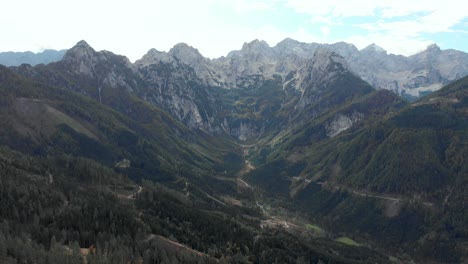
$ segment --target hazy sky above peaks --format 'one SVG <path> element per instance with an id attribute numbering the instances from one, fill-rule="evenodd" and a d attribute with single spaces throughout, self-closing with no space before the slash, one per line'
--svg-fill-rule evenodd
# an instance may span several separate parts
<path id="1" fill-rule="evenodd" d="M 177 43 L 184 42 L 196 48 L 205 56 L 213 58 L 227 55 L 228 51 L 241 49 L 244 42 L 249 42 L 255 39 L 266 40 L 271 47 L 287 37 L 303 42 L 333 43 L 341 41 L 352 43 L 361 49 L 372 43 L 376 43 L 390 53 L 408 55 L 424 50 L 429 44 L 436 43 L 443 49 L 456 49 L 468 52 L 468 4 L 460 0 L 378 0 L 355 0 L 351 1 L 339 0 L 170 0 L 163 1 L 155 0 L 83 0 L 79 1 L 57 0 L 17 0 L 3 2 L 0 23 L 1 34 L 0 51 L 29 51 L 37 52 L 46 49 L 69 49 L 81 40 L 85 40 L 96 50 L 108 50 L 128 57 L 133 61 L 142 57 L 149 49 L 154 48 L 161 51 L 167 51 Z"/>

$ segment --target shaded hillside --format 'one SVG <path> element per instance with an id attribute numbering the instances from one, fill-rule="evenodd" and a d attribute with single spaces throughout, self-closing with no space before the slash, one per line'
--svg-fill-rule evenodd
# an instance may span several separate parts
<path id="1" fill-rule="evenodd" d="M 417 194 L 440 203 L 457 180 L 461 180 L 467 175 L 465 158 L 467 149 L 464 142 L 467 142 L 468 122 L 466 103 L 468 95 L 468 79 L 465 78 L 419 101 L 409 105 L 396 114 L 391 115 L 382 121 L 363 129 L 338 137 L 332 144 L 334 149 L 324 150 L 320 163 L 327 164 L 323 167 L 311 166 L 310 174 L 315 174 L 328 167 L 336 166 L 339 171 L 331 180 L 361 189 L 366 188 L 373 191 L 413 195 Z M 318 163 L 311 160 L 311 164 Z"/>
<path id="2" fill-rule="evenodd" d="M 297 235 L 286 230 L 274 228 L 263 229 L 260 223 L 264 217 L 249 198 L 253 194 L 237 193 L 235 182 L 227 177 L 239 168 L 238 148 L 222 137 L 214 137 L 203 132 L 190 130 L 157 108 L 128 93 L 123 92 L 115 96 L 126 105 L 127 112 L 117 111 L 94 99 L 69 90 L 26 79 L 6 68 L 0 66 L 0 117 L 2 121 L 0 132 L 0 195 L 2 202 L 0 208 L 0 259 L 2 263 L 82 263 L 85 258 L 88 263 L 153 263 L 157 262 L 190 263 L 301 263 L 331 262 L 348 263 L 387 262 L 389 258 L 365 248 L 353 248 L 325 238 L 316 238 L 310 233 L 302 233 L 303 239 L 297 241 Z M 219 200 L 226 195 L 243 200 L 245 206 L 229 205 Z M 132 180 L 143 180 L 137 183 Z"/>
<path id="3" fill-rule="evenodd" d="M 90 158 L 109 166 L 123 159 L 131 160 L 131 177 L 140 178 L 161 178 L 170 177 L 176 171 L 187 176 L 192 175 L 194 171 L 206 171 L 221 169 L 225 156 L 236 155 L 229 142 L 221 138 L 215 138 L 196 131 L 191 131 L 159 109 L 143 101 L 131 94 L 123 92 L 114 94 L 115 101 L 125 103 L 126 115 L 88 98 L 64 89 L 55 88 L 36 82 L 23 79 L 6 68 L 1 68 L 2 114 L 4 125 L 2 131 L 2 144 L 26 153 L 44 156 L 66 154 Z"/>
<path id="4" fill-rule="evenodd" d="M 468 91 L 468 78 L 464 78 L 421 100 L 401 108 L 404 104 L 383 94 L 364 97 L 335 112 L 328 112 L 295 132 L 285 135 L 272 147 L 265 146 L 259 152 L 258 162 L 266 162 L 248 175 L 249 179 L 273 194 L 281 193 L 296 206 L 305 210 L 317 221 L 334 230 L 339 230 L 356 238 L 372 240 L 390 249 L 401 248 L 409 252 L 414 248 L 417 258 L 456 262 L 467 256 L 465 248 L 468 235 L 466 228 L 467 214 L 463 204 L 468 197 L 465 189 L 467 183 L 468 125 L 467 105 Z M 336 114 L 341 111 L 362 109 L 363 104 L 372 118 L 337 135 L 327 135 L 327 124 L 336 119 Z M 377 101 L 380 107 L 371 108 Z M 379 111 L 387 108 L 387 114 Z M 260 155 L 269 152 L 265 157 Z"/>

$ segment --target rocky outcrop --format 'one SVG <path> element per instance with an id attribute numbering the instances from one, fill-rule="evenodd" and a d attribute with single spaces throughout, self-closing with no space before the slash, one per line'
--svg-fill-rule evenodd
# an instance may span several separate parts
<path id="1" fill-rule="evenodd" d="M 326 133 L 328 137 L 334 137 L 343 131 L 347 130 L 349 128 L 355 123 L 363 119 L 364 115 L 363 114 L 358 112 L 354 112 L 354 113 L 348 116 L 341 114 L 337 114 L 332 121 L 327 124 L 326 127 Z"/>
<path id="2" fill-rule="evenodd" d="M 166 110 L 179 120 L 182 121 L 191 128 L 199 128 L 205 130 L 209 130 L 210 124 L 206 122 L 209 120 L 209 116 L 203 116 L 197 101 L 199 101 L 199 96 L 203 96 L 205 99 L 209 97 L 205 90 L 200 86 L 199 81 L 193 69 L 184 64 L 182 64 L 175 60 L 170 60 L 170 62 L 165 62 L 165 60 L 161 60 L 139 67 L 139 74 L 148 86 L 145 92 L 144 99 Z"/>
<path id="3" fill-rule="evenodd" d="M 135 75 L 137 68 L 124 56 L 117 55 L 108 51 L 103 51 L 97 52 L 89 45 L 84 41 L 80 41 L 72 48 L 66 52 L 62 60 L 51 66 L 63 69 L 69 76 L 82 76 L 86 79 L 81 80 L 88 83 L 90 89 L 95 89 L 98 91 L 91 93 L 97 95 L 99 101 L 103 101 L 103 89 L 107 88 L 120 90 L 121 89 L 135 93 L 140 94 L 142 88 L 141 81 Z M 85 94 L 89 94 L 89 91 L 79 91 Z"/>
<path id="4" fill-rule="evenodd" d="M 312 59 L 302 68 L 296 72 L 293 82 L 295 88 L 301 92 L 301 98 L 295 106 L 296 110 L 300 110 L 316 101 L 320 100 L 321 96 L 321 90 L 326 90 L 328 86 L 333 84 L 335 80 L 341 76 L 345 72 L 349 72 L 347 64 L 344 58 L 338 54 L 326 48 L 321 47 L 316 50 Z"/>

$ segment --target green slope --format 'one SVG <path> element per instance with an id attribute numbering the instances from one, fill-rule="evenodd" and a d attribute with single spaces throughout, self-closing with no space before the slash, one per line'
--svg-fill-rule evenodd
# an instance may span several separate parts
<path id="1" fill-rule="evenodd" d="M 419 101 L 407 105 L 387 94 L 376 92 L 352 101 L 313 119 L 308 123 L 281 136 L 269 148 L 267 144 L 259 153 L 257 168 L 247 177 L 272 195 L 283 194 L 284 201 L 290 201 L 299 209 L 308 212 L 311 218 L 330 229 L 357 237 L 382 246 L 382 250 L 392 252 L 403 250 L 417 258 L 441 261 L 459 261 L 468 255 L 465 249 L 468 233 L 466 228 L 467 214 L 462 203 L 468 198 L 466 191 L 467 178 L 468 130 L 468 78 L 464 78 Z M 359 111 L 370 117 L 332 138 L 327 137 L 325 128 L 331 117 L 339 113 Z"/>
<path id="2" fill-rule="evenodd" d="M 237 154 L 230 140 L 209 136 L 200 132 L 190 130 L 159 109 L 128 93 L 119 93 L 114 100 L 124 102 L 128 114 L 124 114 L 87 97 L 79 95 L 70 91 L 27 80 L 5 68 L 1 68 L 2 80 L 0 88 L 2 93 L 1 117 L 5 124 L 2 130 L 2 143 L 29 154 L 52 155 L 69 154 L 93 159 L 110 166 L 125 158 L 132 162 L 128 173 L 133 177 L 161 179 L 174 176 L 176 172 L 187 177 L 193 174 L 192 171 L 209 172 L 222 169 L 225 158 Z"/>
<path id="3" fill-rule="evenodd" d="M 189 130 L 160 110 L 129 94 L 122 94 L 117 97 L 126 103 L 127 115 L 89 98 L 65 89 L 53 87 L 21 77 L 6 68 L 0 67 L 0 119 L 2 123 L 0 130 L 0 259 L 1 263 L 83 263 L 83 258 L 89 263 L 156 263 L 160 262 L 187 263 L 274 263 L 318 262 L 347 263 L 388 262 L 386 257 L 364 248 L 356 250 L 331 240 L 319 239 L 303 234 L 306 238 L 298 241 L 296 236 L 283 229 L 262 229 L 259 224 L 263 217 L 256 206 L 228 206 L 216 198 L 221 194 L 237 196 L 235 182 L 227 177 L 242 161 L 238 156 L 238 148 L 227 139 Z M 130 166 L 113 166 L 118 163 L 125 159 L 130 161 Z"/>

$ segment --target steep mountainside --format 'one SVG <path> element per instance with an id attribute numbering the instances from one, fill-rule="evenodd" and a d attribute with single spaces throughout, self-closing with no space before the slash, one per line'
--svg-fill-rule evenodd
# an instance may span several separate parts
<path id="1" fill-rule="evenodd" d="M 442 262 L 459 262 L 466 257 L 467 234 L 466 224 L 468 215 L 463 204 L 468 198 L 466 190 L 468 171 L 467 162 L 468 122 L 467 108 L 468 92 L 468 78 L 464 78 L 416 102 L 406 106 L 390 94 L 377 96 L 371 93 L 334 112 L 328 112 L 310 123 L 293 129 L 280 135 L 257 149 L 251 156 L 257 168 L 247 175 L 247 180 L 258 185 L 273 196 L 283 195 L 285 201 L 306 211 L 325 226 L 351 235 L 356 239 L 382 241 L 386 248 L 411 249 L 420 261 L 427 261 L 427 258 Z M 351 126 L 360 116 L 368 116 L 367 120 Z M 376 118 L 369 117 L 370 113 L 377 114 Z M 340 127 L 349 128 L 343 133 Z"/>
<path id="2" fill-rule="evenodd" d="M 9 70 L 2 67 L 2 119 L 4 123 L 2 131 L 1 144 L 28 154 L 49 155 L 69 154 L 92 159 L 107 166 L 114 164 L 123 159 L 128 159 L 131 163 L 129 177 L 134 178 L 173 177 L 173 172 L 178 170 L 180 174 L 195 170 L 220 170 L 225 155 L 235 155 L 236 151 L 232 143 L 221 138 L 215 138 L 198 131 L 192 131 L 163 111 L 149 104 L 130 93 L 120 91 L 104 97 L 111 107 L 101 104 L 98 100 L 83 96 L 69 90 L 23 79 Z M 83 82 L 81 88 L 86 88 L 87 83 Z"/>
<path id="3" fill-rule="evenodd" d="M 180 263 L 305 263 L 330 262 L 334 263 L 437 262 L 464 262 L 468 256 L 465 206 L 467 178 L 467 77 L 411 104 L 387 89 L 374 89 L 369 83 L 397 91 L 440 85 L 464 75 L 465 53 L 441 50 L 434 46 L 412 57 L 390 55 L 374 44 L 360 51 L 350 44 L 307 44 L 287 39 L 272 48 L 265 42 L 256 40 L 222 58 L 211 60 L 203 57 L 196 49 L 185 44 L 178 44 L 168 52 L 150 51 L 135 63 L 108 51 L 96 51 L 84 41 L 69 49 L 60 61 L 34 66 L 0 67 L 0 196 L 3 202 L 0 208 L 0 262 L 12 263 L 64 257 L 59 262 L 81 263 L 84 257 L 90 263 L 152 263 L 158 261 Z M 27 248 L 25 255 L 14 248 Z"/>
<path id="4" fill-rule="evenodd" d="M 47 66 L 8 68 L 0 67 L 0 119 L 2 123 L 0 131 L 0 196 L 2 200 L 0 208 L 0 259 L 2 263 L 32 262 L 71 263 L 124 263 L 153 263 L 158 261 L 178 263 L 298 263 L 334 262 L 347 263 L 388 262 L 388 257 L 364 247 L 356 248 L 334 241 L 324 233 L 317 235 L 304 224 L 285 229 L 276 224 L 277 220 L 263 213 L 255 201 L 255 193 L 235 177 L 243 162 L 238 145 L 224 135 L 213 136 L 196 129 L 190 129 L 159 108 L 138 96 L 145 95 L 145 86 L 135 86 L 132 67 L 125 67 L 125 59 L 109 53 L 96 53 L 84 43 L 79 43 L 78 47 L 69 51 L 64 60 Z"/>

